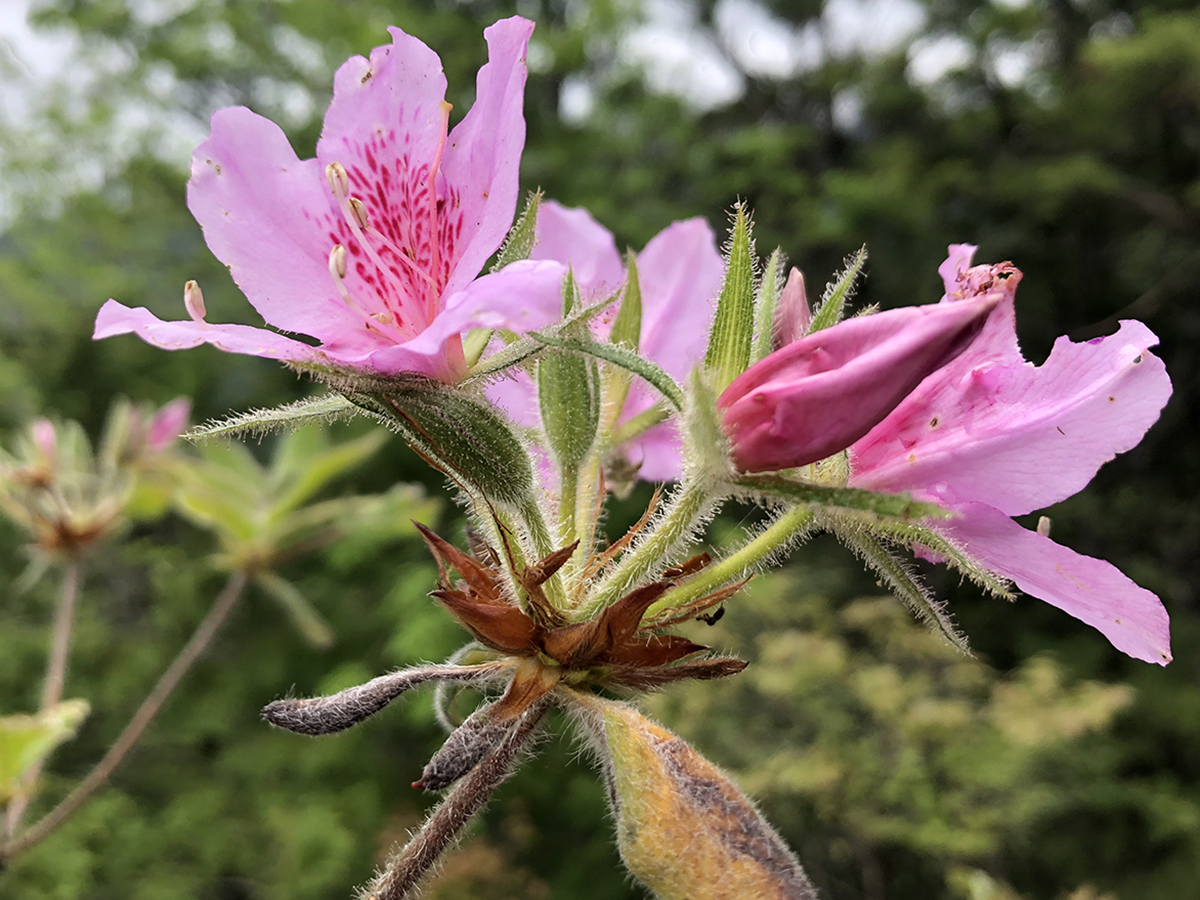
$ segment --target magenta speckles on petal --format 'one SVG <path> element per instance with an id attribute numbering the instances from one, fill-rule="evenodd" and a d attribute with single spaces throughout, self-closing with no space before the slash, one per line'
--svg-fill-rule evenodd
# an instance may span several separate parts
<path id="1" fill-rule="evenodd" d="M 237 284 L 270 326 L 319 340 L 316 347 L 248 327 L 162 322 L 145 310 L 130 310 L 110 301 L 97 322 L 96 337 L 132 332 L 167 350 L 210 343 L 225 350 L 386 374 L 412 371 L 453 382 L 465 372 L 459 331 L 435 325 L 453 298 L 468 289 L 503 239 L 515 212 L 518 170 L 525 130 L 522 109 L 525 74 L 524 53 L 534 25 L 512 17 L 485 30 L 490 60 L 479 73 L 476 102 L 460 124 L 450 131 L 445 78 L 437 55 L 418 40 L 393 27 L 392 43 L 340 66 L 315 159 L 299 160 L 279 127 L 244 108 L 223 109 L 213 116 L 212 133 L 194 154 L 188 201 L 214 254 L 228 266 Z M 540 295 L 552 279 L 543 268 L 529 285 L 513 287 L 502 297 L 488 290 L 487 318 L 498 326 L 520 331 L 522 320 L 541 319 L 526 309 L 523 294 Z"/>

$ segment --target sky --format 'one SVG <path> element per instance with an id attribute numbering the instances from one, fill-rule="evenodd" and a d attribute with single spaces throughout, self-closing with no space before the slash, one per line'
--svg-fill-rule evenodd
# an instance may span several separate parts
<path id="1" fill-rule="evenodd" d="M 717 0 L 714 29 L 700 25 L 688 0 L 644 0 L 644 19 L 625 34 L 617 47 L 617 66 L 639 66 L 651 90 L 678 95 L 700 112 L 737 101 L 744 89 L 744 76 L 787 79 L 819 66 L 829 57 L 882 54 L 907 47 L 909 79 L 927 86 L 973 61 L 976 49 L 962 37 L 951 35 L 918 36 L 925 24 L 924 7 L 915 0 L 827 0 L 819 17 L 800 27 L 778 20 L 756 0 Z M 28 11 L 37 0 L 0 0 L 0 125 L 18 133 L 52 102 L 77 117 L 86 113 L 90 96 L 102 90 L 106 75 L 127 70 L 135 61 L 118 47 L 94 48 L 84 58 L 73 33 L 36 31 L 27 24 Z M 52 185 L 29 182 L 35 174 L 9 171 L 0 189 L 0 228 L 13 208 L 13 196 L 96 187 L 106 175 L 96 158 L 124 159 L 144 146 L 148 135 L 158 156 L 186 167 L 192 149 L 206 134 L 206 125 L 173 106 L 174 75 L 166 68 L 150 74 L 147 97 L 119 109 L 102 154 L 90 147 L 37 146 L 38 135 L 22 136 L 24 152 L 33 157 L 42 153 L 60 161 Z M 594 82 L 613 73 L 600 71 L 589 77 L 571 78 L 563 87 L 559 107 L 566 121 L 585 121 L 593 105 Z M 1016 83 L 1027 76 L 1036 63 L 1036 46 L 996 47 L 989 62 L 1003 83 Z M 302 119 L 310 115 L 317 100 L 295 86 L 274 85 L 273 114 Z M 163 22 L 196 0 L 142 0 L 134 6 L 139 19 Z M 855 126 L 858 113 L 853 96 L 844 96 L 835 105 L 835 123 L 846 129 Z M 304 46 L 304 37 L 292 35 L 295 54 L 318 52 Z M 1010 6 L 1026 0 L 993 0 Z M 5 163 L 0 142 L 0 166 Z"/>

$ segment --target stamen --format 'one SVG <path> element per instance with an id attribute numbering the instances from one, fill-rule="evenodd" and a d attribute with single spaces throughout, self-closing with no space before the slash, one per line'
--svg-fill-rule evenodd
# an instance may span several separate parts
<path id="1" fill-rule="evenodd" d="M 386 265 L 378 253 L 368 240 L 363 227 L 359 220 L 360 216 L 364 222 L 369 222 L 365 206 L 358 198 L 353 198 L 349 196 L 350 184 L 348 175 L 342 164 L 335 162 L 328 165 L 326 169 L 327 180 L 345 219 L 352 233 L 377 269 L 396 291 L 401 307 L 410 292 L 390 267 Z M 387 297 L 381 294 L 380 300 L 394 313 L 387 301 Z M 356 211 L 355 203 L 362 211 Z M 400 316 L 401 322 L 405 318 Z M 427 325 L 429 320 L 422 324 Z"/>
<path id="2" fill-rule="evenodd" d="M 347 307 L 359 316 L 369 328 L 384 333 L 380 326 L 391 326 L 395 321 L 390 312 L 371 314 L 366 313 L 358 304 L 350 293 L 344 281 L 347 271 L 347 253 L 344 245 L 336 244 L 330 251 L 328 264 L 330 273 L 333 277 L 337 291 Z M 389 336 L 401 342 L 406 339 L 399 329 L 393 327 L 389 330 Z"/>
<path id="3" fill-rule="evenodd" d="M 205 323 L 206 309 L 202 292 L 196 280 L 190 280 L 185 283 L 184 296 L 184 302 L 185 308 L 193 321 L 200 323 Z"/>

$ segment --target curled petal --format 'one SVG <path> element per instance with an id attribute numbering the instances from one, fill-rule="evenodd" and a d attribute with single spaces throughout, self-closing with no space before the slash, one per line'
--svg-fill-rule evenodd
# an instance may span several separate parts
<path id="1" fill-rule="evenodd" d="M 905 308 L 850 319 L 795 342 L 767 356 L 733 381 L 717 401 L 733 446 L 734 462 L 744 471 L 765 471 L 805 465 L 833 454 L 862 437 L 901 402 L 925 377 L 958 355 L 978 333 L 1000 299 L 994 295 L 955 303 Z"/>
<path id="2" fill-rule="evenodd" d="M 970 503 L 956 508 L 961 515 L 938 527 L 967 548 L 969 552 L 990 569 L 1014 581 L 1023 591 L 1047 602 L 1102 632 L 1118 650 L 1141 660 L 1166 665 L 1171 659 L 1168 615 L 1158 597 L 1133 582 L 1110 563 L 1079 554 L 1034 531 L 1027 530 L 1000 511 L 981 503 Z"/>
<path id="3" fill-rule="evenodd" d="M 1051 505 L 1081 490 L 1105 462 L 1135 446 L 1156 419 L 1171 394 L 1171 382 L 1161 361 L 1147 351 L 1158 339 L 1140 322 L 1124 321 L 1116 334 L 1081 344 L 1060 337 L 1046 362 L 1040 368 L 1024 362 L 963 370 L 959 360 L 933 375 L 853 448 L 855 485 L 876 491 L 928 490 L 953 503 L 977 500 L 1015 516 Z"/>

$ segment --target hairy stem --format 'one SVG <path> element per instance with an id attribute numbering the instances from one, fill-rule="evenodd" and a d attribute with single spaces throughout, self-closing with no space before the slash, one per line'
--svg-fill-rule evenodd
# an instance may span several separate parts
<path id="1" fill-rule="evenodd" d="M 809 529 L 815 519 L 812 511 L 803 507 L 793 507 L 780 514 L 767 528 L 746 544 L 731 554 L 709 566 L 679 586 L 669 591 L 651 606 L 645 615 L 645 621 L 649 621 L 662 612 L 678 607 L 712 592 L 725 585 L 745 577 L 785 549 Z"/>
<path id="2" fill-rule="evenodd" d="M 136 744 L 188 671 L 204 652 L 243 593 L 247 582 L 247 573 L 237 572 L 232 575 L 208 612 L 188 641 L 161 677 L 112 746 L 78 786 L 53 809 L 4 850 L 3 857 L 11 859 L 41 841 L 66 820 L 104 784 Z"/>
<path id="3" fill-rule="evenodd" d="M 388 861 L 385 871 L 362 893 L 361 900 L 402 900 L 412 897 L 424 877 L 474 816 L 483 809 L 495 791 L 510 775 L 535 734 L 549 706 L 543 702 L 528 711 L 518 726 L 477 765 L 459 781 L 406 845 Z"/>
<path id="4" fill-rule="evenodd" d="M 710 483 L 699 484 L 686 482 L 673 497 L 666 512 L 649 533 L 627 553 L 602 582 L 584 607 L 584 617 L 591 616 L 615 602 L 635 587 L 657 568 L 666 567 L 672 556 L 691 538 L 698 527 L 710 513 L 721 497 Z"/>
<path id="5" fill-rule="evenodd" d="M 40 706 L 40 711 L 44 713 L 59 703 L 62 698 L 67 672 L 72 632 L 80 585 L 80 564 L 78 558 L 73 556 L 68 558 L 64 571 L 57 606 Z M 25 812 L 31 800 L 44 765 L 44 760 L 40 760 L 28 772 L 21 793 L 14 797 L 6 811 L 5 834 L 10 840 L 16 833 Z"/>

